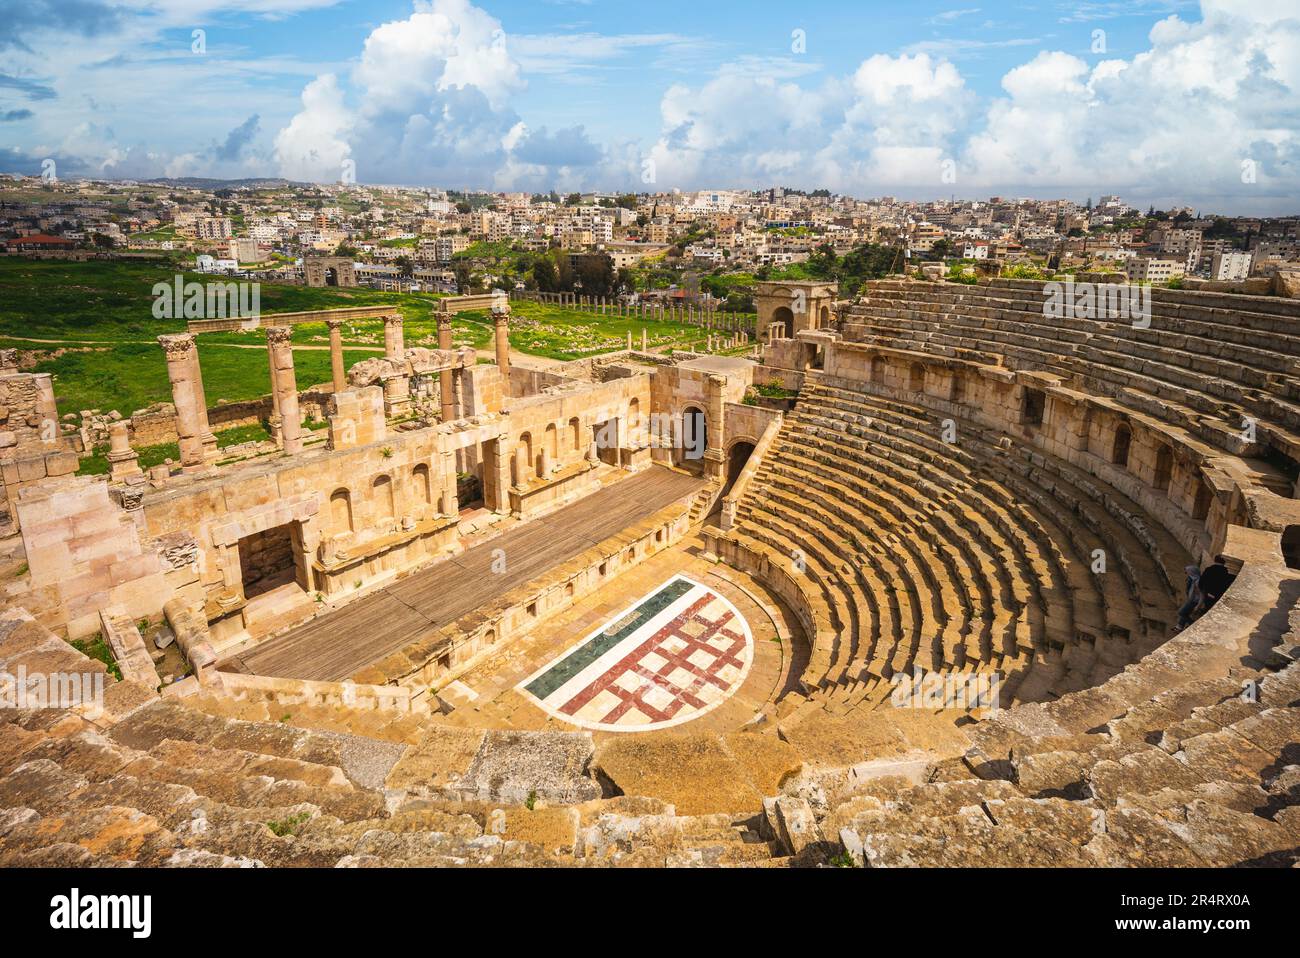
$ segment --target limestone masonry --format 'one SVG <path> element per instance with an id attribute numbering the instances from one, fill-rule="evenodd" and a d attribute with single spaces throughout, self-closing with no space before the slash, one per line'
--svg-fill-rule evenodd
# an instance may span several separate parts
<path id="1" fill-rule="evenodd" d="M 94 437 L 60 427 L 50 375 L 19 371 L 13 350 L 0 350 L 1 570 L 0 677 L 88 676 L 62 692 L 0 708 L 0 865 L 870 865 L 1296 866 L 1300 848 L 1300 299 L 1156 288 L 1144 323 L 1112 310 L 1052 319 L 1043 281 L 983 278 L 971 283 L 888 278 L 843 301 L 833 283 L 760 282 L 752 327 L 725 332 L 759 341 L 751 358 L 628 348 L 567 364 L 511 353 L 508 296 L 440 299 L 437 348 L 410 347 L 395 306 L 192 321 L 188 331 L 158 337 L 172 403 L 98 423 Z M 251 403 L 208 406 L 203 379 L 204 336 L 247 323 L 264 339 L 271 394 Z M 307 321 L 328 324 L 330 382 L 308 391 L 295 370 L 292 328 Z M 383 319 L 383 353 L 346 367 L 342 323 Z M 483 355 L 452 345 L 451 317 L 470 308 L 491 316 L 491 340 Z M 1222 586 L 1198 619 L 1186 609 L 1188 567 L 1205 570 L 1219 557 Z M 351 260 L 316 256 L 304 263 L 307 286 L 356 286 Z M 214 428 L 262 421 L 271 438 L 219 450 Z M 143 469 L 137 449 L 175 439 L 180 460 Z M 102 441 L 108 474 L 78 475 L 82 455 Z"/>

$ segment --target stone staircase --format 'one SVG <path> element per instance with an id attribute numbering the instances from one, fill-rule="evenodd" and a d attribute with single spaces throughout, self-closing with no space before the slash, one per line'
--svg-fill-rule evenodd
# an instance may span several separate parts
<path id="1" fill-rule="evenodd" d="M 682 814 L 664 798 L 620 795 L 614 781 L 646 781 L 671 768 L 679 796 L 687 803 L 716 801 L 718 764 L 706 737 L 621 737 L 612 753 L 597 752 L 586 733 L 494 731 L 443 726 L 394 716 L 368 728 L 346 710 L 298 709 L 277 718 L 264 702 L 207 696 L 163 697 L 131 681 L 106 683 L 102 712 L 75 706 L 5 709 L 0 720 L 0 866 L 188 866 L 192 867 L 458 865 L 525 866 L 1018 865 L 1295 864 L 1300 858 L 1300 664 L 1235 666 L 1188 658 L 1128 671 L 1095 690 L 997 713 L 962 732 L 965 750 L 948 757 L 916 740 L 885 745 L 881 728 L 908 735 L 903 717 L 886 715 L 879 695 L 863 697 L 881 713 L 876 745 L 857 737 L 830 751 L 832 718 L 781 724 L 779 756 L 758 732 L 730 733 L 723 749 L 772 789 L 760 808 Z M 0 615 L 0 669 L 103 670 L 22 613 Z M 1293 609 L 1284 648 L 1300 639 L 1300 609 Z M 698 770 L 684 758 L 704 747 Z M 1176 684 L 1157 684 L 1177 667 Z"/>

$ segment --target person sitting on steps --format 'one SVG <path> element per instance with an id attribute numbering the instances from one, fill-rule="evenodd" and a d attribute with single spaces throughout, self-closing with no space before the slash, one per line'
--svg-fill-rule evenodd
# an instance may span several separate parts
<path id="1" fill-rule="evenodd" d="M 1229 572 L 1226 566 L 1225 556 L 1217 555 L 1212 564 L 1200 573 L 1199 589 L 1203 597 L 1204 612 L 1208 612 L 1222 596 L 1235 579 L 1235 575 Z"/>
<path id="2" fill-rule="evenodd" d="M 1186 576 L 1185 593 L 1185 601 L 1178 611 L 1177 630 L 1181 631 L 1191 624 L 1193 616 L 1203 599 L 1199 586 L 1201 573 L 1197 565 L 1189 565 L 1185 567 Z"/>

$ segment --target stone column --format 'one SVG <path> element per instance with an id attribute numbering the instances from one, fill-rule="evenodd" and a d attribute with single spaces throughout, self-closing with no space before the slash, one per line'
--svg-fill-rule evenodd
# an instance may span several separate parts
<path id="1" fill-rule="evenodd" d="M 457 491 L 457 472 L 454 452 L 443 452 L 441 456 L 443 484 L 443 488 L 441 496 L 440 511 L 444 516 L 457 516 L 459 509 Z"/>
<path id="2" fill-rule="evenodd" d="M 520 488 L 525 487 L 534 467 L 528 460 L 526 446 L 520 445 L 515 451 L 515 467 L 514 471 L 515 485 Z"/>
<path id="3" fill-rule="evenodd" d="M 643 327 L 641 338 L 641 348 L 643 352 L 648 351 L 648 335 L 647 330 Z"/>
<path id="4" fill-rule="evenodd" d="M 707 451 L 714 451 L 720 454 L 724 445 L 724 391 L 726 383 L 725 376 L 709 375 L 706 387 L 706 402 L 708 409 Z"/>
<path id="5" fill-rule="evenodd" d="M 383 317 L 384 327 L 385 351 L 386 358 L 399 362 L 405 362 L 404 335 L 403 318 L 399 313 Z"/>
<path id="6" fill-rule="evenodd" d="M 128 422 L 120 419 L 110 427 L 110 437 L 111 447 L 107 457 L 111 467 L 110 474 L 111 481 L 117 482 L 142 474 L 138 461 L 138 456 L 130 446 L 129 441 Z"/>
<path id="7" fill-rule="evenodd" d="M 390 375 L 384 380 L 385 414 L 389 416 L 402 415 L 410 405 L 410 387 L 409 378 L 405 373 L 405 358 L 403 318 L 400 314 L 384 316 L 385 355 L 388 360 L 400 367 L 399 371 Z"/>
<path id="8" fill-rule="evenodd" d="M 192 379 L 194 367 L 191 356 L 195 350 L 194 335 L 187 333 L 158 336 L 158 340 L 165 353 L 168 373 L 176 414 L 176 422 L 182 467 L 191 468 L 202 466 L 205 460 L 203 417 L 199 413 L 199 399 Z"/>
<path id="9" fill-rule="evenodd" d="M 343 324 L 341 320 L 327 320 L 331 358 L 332 380 L 334 393 L 340 393 L 347 389 L 344 364 L 341 331 Z"/>
<path id="10" fill-rule="evenodd" d="M 444 369 L 439 372 L 439 380 L 441 411 L 442 422 L 449 422 L 455 419 L 455 403 L 452 370 Z M 439 350 L 450 351 L 453 347 L 452 326 L 451 315 L 445 312 L 440 312 L 437 317 L 438 337 Z"/>
<path id="11" fill-rule="evenodd" d="M 293 455 L 302 451 L 303 443 L 291 339 L 292 330 L 289 326 L 267 327 L 266 333 L 274 371 L 273 390 L 277 396 L 281 420 L 282 447 L 285 453 Z"/>
<path id="12" fill-rule="evenodd" d="M 196 344 L 189 357 L 191 369 L 191 381 L 194 389 L 196 406 L 199 416 L 200 429 L 205 461 L 212 461 L 218 458 L 218 451 L 217 440 L 210 427 L 207 412 L 206 397 L 202 381 L 201 369 Z"/>
<path id="13" fill-rule="evenodd" d="M 494 325 L 496 362 L 504 381 L 508 383 L 508 375 L 510 366 L 509 351 L 509 311 L 508 306 L 503 305 L 499 307 L 494 306 L 492 313 Z"/>
<path id="14" fill-rule="evenodd" d="M 510 484 L 511 458 L 508 452 L 508 436 L 502 435 L 484 443 L 484 499 L 486 507 L 497 514 L 510 513 L 509 488 Z"/>
<path id="15" fill-rule="evenodd" d="M 268 341 L 268 348 L 267 352 L 272 409 L 268 420 L 268 424 L 271 435 L 278 447 L 283 447 L 282 417 L 280 407 L 279 394 L 276 385 L 275 360 Z"/>

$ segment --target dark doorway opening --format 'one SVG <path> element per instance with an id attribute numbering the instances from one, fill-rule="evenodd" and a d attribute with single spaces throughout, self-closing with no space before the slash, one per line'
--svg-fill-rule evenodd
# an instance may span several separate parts
<path id="1" fill-rule="evenodd" d="M 291 524 L 284 524 L 240 539 L 238 546 L 245 597 L 251 599 L 296 580 L 296 572 Z"/>

